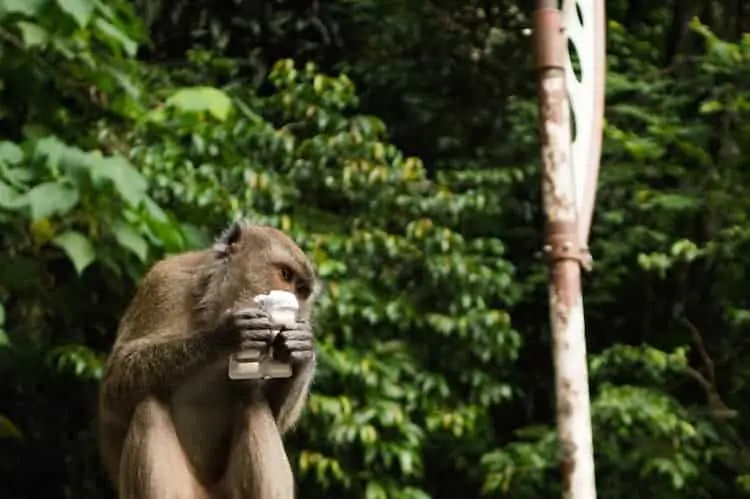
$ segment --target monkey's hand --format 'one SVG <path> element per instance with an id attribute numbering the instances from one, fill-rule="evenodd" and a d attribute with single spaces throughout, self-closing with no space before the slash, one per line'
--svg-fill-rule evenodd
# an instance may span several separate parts
<path id="1" fill-rule="evenodd" d="M 300 367 L 306 365 L 315 358 L 314 343 L 314 337 L 311 326 L 308 321 L 299 321 L 293 326 L 282 329 L 276 336 L 273 342 L 274 354 L 278 360 L 285 362 L 291 362 L 294 367 Z"/>
<path id="2" fill-rule="evenodd" d="M 232 328 L 238 335 L 239 345 L 240 350 L 244 352 L 249 352 L 256 351 L 260 355 L 265 354 L 268 350 L 273 339 L 273 332 L 269 315 L 264 311 L 258 308 L 244 308 L 231 312 L 230 320 Z"/>

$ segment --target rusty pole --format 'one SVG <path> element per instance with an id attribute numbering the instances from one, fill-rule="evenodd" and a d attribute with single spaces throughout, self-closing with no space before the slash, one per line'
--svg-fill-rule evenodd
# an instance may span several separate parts
<path id="1" fill-rule="evenodd" d="M 544 252 L 550 269 L 550 287 L 549 300 L 555 376 L 557 420 L 564 499 L 596 499 L 583 305 L 581 286 L 581 266 L 589 266 L 589 254 L 579 236 L 579 225 L 575 186 L 572 167 L 570 109 L 566 84 L 565 66 L 567 51 L 567 40 L 557 0 L 537 0 L 533 16 L 534 55 L 538 78 L 538 100 L 539 98 L 543 207 L 546 219 Z"/>

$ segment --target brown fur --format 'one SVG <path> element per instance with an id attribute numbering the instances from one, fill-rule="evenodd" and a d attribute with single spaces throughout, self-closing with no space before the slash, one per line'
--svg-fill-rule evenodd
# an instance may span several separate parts
<path id="1" fill-rule="evenodd" d="M 147 273 L 121 321 L 101 385 L 99 435 L 103 462 L 122 499 L 292 499 L 294 495 L 293 475 L 280 437 L 299 419 L 314 371 L 314 358 L 293 364 L 293 378 L 264 381 L 232 381 L 227 379 L 227 359 L 238 347 L 226 320 L 229 311 L 252 306 L 252 297 L 278 288 L 296 293 L 300 302 L 300 319 L 309 319 L 315 281 L 314 269 L 302 251 L 281 231 L 236 221 L 212 249 L 181 254 L 159 262 Z M 294 280 L 282 279 L 281 267 L 290 268 Z"/>

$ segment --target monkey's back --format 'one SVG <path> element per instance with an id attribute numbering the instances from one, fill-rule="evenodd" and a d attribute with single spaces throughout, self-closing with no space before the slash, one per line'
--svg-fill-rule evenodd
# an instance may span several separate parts
<path id="1" fill-rule="evenodd" d="M 142 279 L 135 294 L 120 321 L 115 341 L 114 348 L 118 347 L 120 343 L 149 335 L 156 334 L 166 337 L 172 334 L 185 335 L 192 326 L 195 298 L 205 273 L 217 264 L 210 250 L 201 250 L 174 255 L 159 261 L 152 266 Z"/>

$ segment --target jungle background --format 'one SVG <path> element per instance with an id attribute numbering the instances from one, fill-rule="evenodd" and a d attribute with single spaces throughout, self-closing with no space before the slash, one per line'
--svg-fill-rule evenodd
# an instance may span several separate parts
<path id="1" fill-rule="evenodd" d="M 0 498 L 113 498 L 97 458 L 93 430 L 97 383 L 120 316 L 147 266 L 168 254 L 206 245 L 238 212 L 289 231 L 315 260 L 326 286 L 317 317 L 320 367 L 307 413 L 287 442 L 302 498 L 426 499 L 491 497 L 552 498 L 559 494 L 545 267 L 539 256 L 542 241 L 536 108 L 530 37 L 531 2 L 471 0 L 233 0 L 0 0 Z M 599 498 L 734 498 L 750 494 L 750 181 L 750 3 L 740 0 L 609 0 L 608 9 L 608 75 L 603 157 L 591 243 L 596 268 L 584 281 Z"/>

